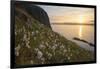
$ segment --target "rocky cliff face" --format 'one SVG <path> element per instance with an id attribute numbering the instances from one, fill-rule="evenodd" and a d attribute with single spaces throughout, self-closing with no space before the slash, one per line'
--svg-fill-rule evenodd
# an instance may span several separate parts
<path id="1" fill-rule="evenodd" d="M 17 6 L 15 10 L 16 11 L 15 20 L 15 60 L 16 66 L 23 65 L 28 65 L 33 64 L 31 65 L 40 64 L 45 64 L 62 63 L 76 62 L 89 61 L 93 61 L 94 59 L 94 54 L 91 52 L 79 47 L 76 43 L 73 42 L 66 39 L 62 36 L 57 33 L 53 32 L 50 28 L 50 27 L 47 26 L 42 23 L 41 22 L 41 21 L 34 18 L 32 14 L 31 16 L 26 10 L 18 8 Z"/>
<path id="2" fill-rule="evenodd" d="M 49 18 L 47 14 L 43 9 L 38 6 L 36 6 L 32 4 L 25 3 L 23 4 L 24 3 L 19 4 L 21 3 L 16 3 L 16 7 L 18 7 L 22 9 L 31 15 L 32 17 L 40 22 L 45 25 L 49 27 L 50 28 L 51 28 Z"/>

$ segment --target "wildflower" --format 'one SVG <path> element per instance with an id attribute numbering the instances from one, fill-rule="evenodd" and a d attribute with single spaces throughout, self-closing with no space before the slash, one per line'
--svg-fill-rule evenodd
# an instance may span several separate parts
<path id="1" fill-rule="evenodd" d="M 52 49 L 55 50 L 56 48 L 56 46 L 52 46 Z"/>
<path id="2" fill-rule="evenodd" d="M 23 39 L 26 40 L 27 39 L 27 35 L 25 33 Z"/>
<path id="3" fill-rule="evenodd" d="M 35 32 L 32 31 L 32 35 L 35 35 Z"/>
<path id="4" fill-rule="evenodd" d="M 30 48 L 30 46 L 27 42 L 26 44 L 26 47 L 29 48 Z"/>
<path id="5" fill-rule="evenodd" d="M 33 64 L 33 60 L 31 60 L 30 63 Z"/>
<path id="6" fill-rule="evenodd" d="M 45 43 L 48 47 L 48 43 L 46 42 Z"/>
<path id="7" fill-rule="evenodd" d="M 17 32 L 15 30 L 15 35 L 17 35 Z"/>
<path id="8" fill-rule="evenodd" d="M 68 60 L 70 60 L 70 57 L 68 57 Z"/>
<path id="9" fill-rule="evenodd" d="M 59 47 L 62 49 L 64 49 L 64 46 L 62 45 Z"/>
<path id="10" fill-rule="evenodd" d="M 50 53 L 47 54 L 49 55 L 47 56 L 52 57 L 52 54 Z"/>
<path id="11" fill-rule="evenodd" d="M 17 51 L 21 50 L 20 49 L 20 45 L 18 43 L 18 46 L 14 49 Z"/>
<path id="12" fill-rule="evenodd" d="M 37 35 L 39 32 L 37 29 L 36 31 Z"/>
<path id="13" fill-rule="evenodd" d="M 40 50 L 37 48 L 34 49 L 36 52 Z"/>
<path id="14" fill-rule="evenodd" d="M 18 51 L 14 53 L 16 54 L 14 55 L 19 56 L 19 52 Z"/>
<path id="15" fill-rule="evenodd" d="M 43 55 L 44 54 L 40 51 L 37 52 L 38 59 L 40 59 Z"/>
<path id="16" fill-rule="evenodd" d="M 64 49 L 64 53 L 68 52 L 66 51 L 68 50 Z"/>
<path id="17" fill-rule="evenodd" d="M 41 44 L 39 47 L 41 48 L 45 48 L 45 46 Z"/>
<path id="18" fill-rule="evenodd" d="M 15 55 L 18 56 L 19 56 L 20 45 L 18 43 L 18 45 L 15 49 Z"/>
<path id="19" fill-rule="evenodd" d="M 55 48 L 56 47 L 59 45 L 55 44 Z"/>

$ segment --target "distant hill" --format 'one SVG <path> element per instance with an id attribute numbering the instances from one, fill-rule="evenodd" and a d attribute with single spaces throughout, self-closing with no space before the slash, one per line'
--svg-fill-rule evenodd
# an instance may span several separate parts
<path id="1" fill-rule="evenodd" d="M 63 63 L 75 62 L 90 61 L 94 61 L 94 54 L 91 52 L 84 49 L 80 47 L 75 43 L 65 38 L 57 33 L 53 32 L 49 27 L 41 23 L 41 21 L 35 19 L 33 15 L 32 16 L 26 11 L 20 8 L 16 7 L 15 11 L 18 13 L 15 15 L 15 60 L 16 60 L 15 62 L 16 66 L 23 65 L 28 65 L 32 64 L 30 65 L 41 64 L 46 64 Z"/>

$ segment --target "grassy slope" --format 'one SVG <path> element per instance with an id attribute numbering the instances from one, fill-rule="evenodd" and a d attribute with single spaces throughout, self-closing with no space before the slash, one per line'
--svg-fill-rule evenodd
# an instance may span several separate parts
<path id="1" fill-rule="evenodd" d="M 81 48 L 75 43 L 66 39 L 62 36 L 54 32 L 50 29 L 39 22 L 33 18 L 32 18 L 31 22 L 32 22 L 31 26 L 27 26 L 29 25 L 23 20 L 23 18 L 18 17 L 20 16 L 15 16 L 15 43 L 16 49 L 15 47 L 16 60 L 16 64 L 19 65 L 36 64 L 45 64 L 62 63 L 75 62 L 88 61 L 92 61 L 94 60 L 93 53 L 86 50 L 82 48 Z"/>

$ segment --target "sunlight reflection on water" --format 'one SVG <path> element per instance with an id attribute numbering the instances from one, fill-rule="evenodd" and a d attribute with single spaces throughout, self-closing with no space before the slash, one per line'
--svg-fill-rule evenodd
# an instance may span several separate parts
<path id="1" fill-rule="evenodd" d="M 79 26 L 79 36 L 81 39 L 82 35 L 82 26 Z"/>
<path id="2" fill-rule="evenodd" d="M 61 35 L 62 35 L 66 38 L 75 42 L 81 47 L 91 51 L 94 51 L 94 47 L 92 47 L 85 43 L 78 41 L 72 39 L 75 37 L 85 40 L 94 44 L 94 26 L 86 25 L 51 25 L 53 30 Z"/>

